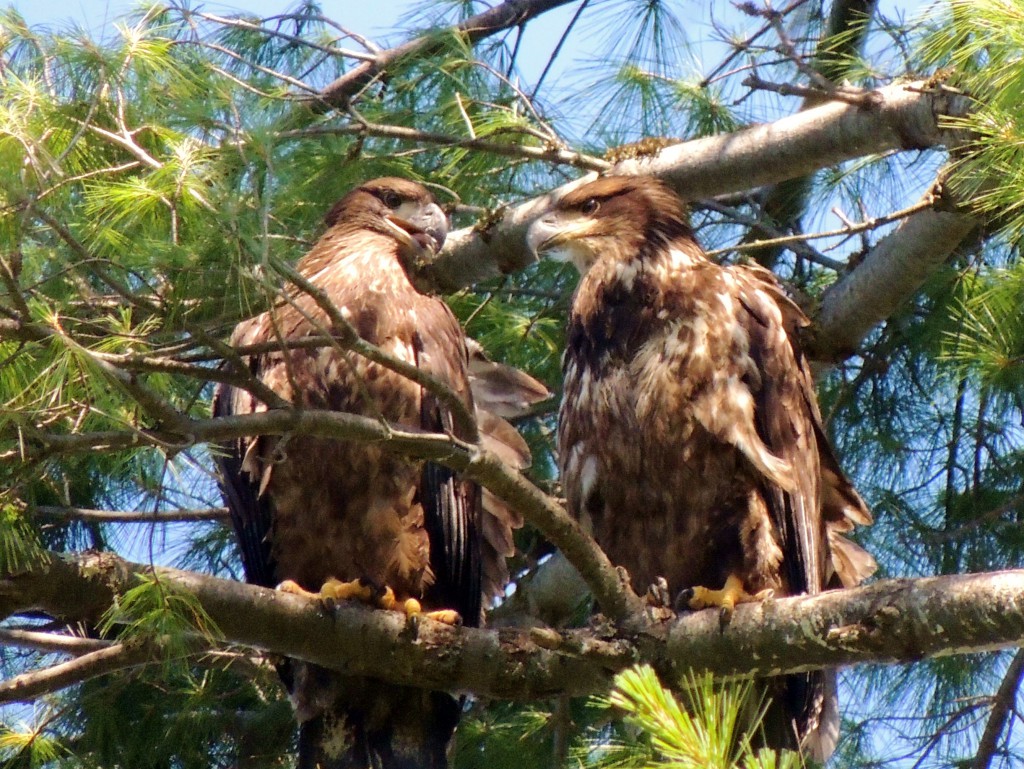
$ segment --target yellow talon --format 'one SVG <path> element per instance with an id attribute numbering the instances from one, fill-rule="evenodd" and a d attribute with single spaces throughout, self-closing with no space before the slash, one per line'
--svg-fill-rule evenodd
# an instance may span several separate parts
<path id="1" fill-rule="evenodd" d="M 409 598 L 404 602 L 403 607 L 404 613 L 408 616 L 415 616 L 422 613 L 422 607 L 419 601 L 414 598 Z"/>
<path id="2" fill-rule="evenodd" d="M 730 575 L 722 589 L 716 590 L 700 586 L 693 587 L 686 591 L 686 602 L 689 609 L 698 610 L 715 606 L 720 607 L 723 617 L 728 618 L 737 604 L 763 601 L 772 597 L 773 591 L 769 589 L 763 590 L 755 594 L 751 594 L 745 589 L 741 580 L 736 575 Z"/>
<path id="3" fill-rule="evenodd" d="M 349 600 L 354 599 L 366 603 L 372 602 L 375 590 L 371 586 L 357 579 L 347 582 L 343 582 L 334 578 L 330 578 L 322 586 L 319 593 L 320 600 Z"/>
<path id="4" fill-rule="evenodd" d="M 311 592 L 301 587 L 299 584 L 292 580 L 286 580 L 277 585 L 276 590 L 287 593 L 303 596 L 307 598 L 318 599 L 320 596 L 316 593 Z"/>
<path id="5" fill-rule="evenodd" d="M 383 593 L 377 601 L 377 608 L 388 610 L 392 610 L 395 606 L 397 602 L 393 589 L 387 586 L 385 586 Z"/>
<path id="6" fill-rule="evenodd" d="M 417 617 L 421 616 L 450 625 L 457 625 L 461 623 L 461 616 L 455 610 L 441 610 L 424 612 L 420 601 L 414 598 L 399 600 L 391 587 L 384 586 L 382 592 L 360 579 L 344 582 L 333 577 L 324 582 L 319 592 L 311 592 L 292 580 L 285 580 L 277 586 L 277 590 L 324 602 L 339 600 L 357 600 L 374 606 L 381 609 L 400 611 L 408 617 Z"/>
<path id="7" fill-rule="evenodd" d="M 458 612 L 453 610 L 437 610 L 423 613 L 423 616 L 435 621 L 450 625 L 460 625 L 462 620 Z"/>

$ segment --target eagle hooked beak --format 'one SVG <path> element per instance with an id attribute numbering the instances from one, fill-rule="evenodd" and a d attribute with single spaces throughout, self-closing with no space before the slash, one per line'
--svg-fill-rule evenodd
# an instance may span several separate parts
<path id="1" fill-rule="evenodd" d="M 554 212 L 548 212 L 533 222 L 529 228 L 527 235 L 527 243 L 532 252 L 539 258 L 558 246 L 559 236 L 563 234 L 563 230 L 558 221 L 559 217 Z M 553 258 L 558 258 L 558 254 L 550 254 Z"/>
<path id="2" fill-rule="evenodd" d="M 585 274 L 592 264 L 596 256 L 588 246 L 584 239 L 589 233 L 590 223 L 586 218 L 576 217 L 561 212 L 549 211 L 531 224 L 527 234 L 527 243 L 529 247 L 538 258 L 546 258 L 563 262 L 571 262 L 581 274 Z"/>
<path id="3" fill-rule="evenodd" d="M 432 202 L 425 204 L 407 201 L 384 217 L 398 232 L 399 236 L 411 244 L 415 243 L 419 248 L 428 249 L 436 253 L 441 250 L 449 230 L 448 221 L 444 212 L 437 204 Z"/>

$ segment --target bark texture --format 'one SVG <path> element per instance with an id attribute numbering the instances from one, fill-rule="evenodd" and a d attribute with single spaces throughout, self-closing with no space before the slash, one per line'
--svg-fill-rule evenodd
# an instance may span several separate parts
<path id="1" fill-rule="evenodd" d="M 661 178 L 686 200 L 696 200 L 732 192 L 743 191 L 801 176 L 832 165 L 868 155 L 893 151 L 957 145 L 963 136 L 940 125 L 940 117 L 966 114 L 969 100 L 957 93 L 921 81 L 888 86 L 865 94 L 860 103 L 831 102 L 767 124 L 758 124 L 734 133 L 712 136 L 672 145 L 648 157 L 623 160 L 612 167 L 609 173 L 630 175 L 645 174 Z M 431 267 L 433 284 L 441 291 L 450 291 L 499 274 L 507 274 L 529 265 L 535 259 L 526 244 L 526 232 L 533 219 L 550 205 L 551 200 L 596 177 L 592 173 L 542 196 L 504 210 L 493 222 L 450 233 L 438 261 Z"/>
<path id="2" fill-rule="evenodd" d="M 529 699 L 606 691 L 615 673 L 644 660 L 670 678 L 692 670 L 708 670 L 720 676 L 777 675 L 852 664 L 911 662 L 927 657 L 1003 649 L 1024 643 L 1024 570 L 918 579 L 887 580 L 866 587 L 740 606 L 724 629 L 714 609 L 624 631 L 598 619 L 591 628 L 561 632 L 543 628 L 490 630 L 452 627 L 425 620 L 408 624 L 402 615 L 342 604 L 328 611 L 317 602 L 271 590 L 173 569 L 157 568 L 160 581 L 193 594 L 224 636 L 219 643 L 235 644 L 300 659 L 349 674 L 366 675 L 421 688 L 465 692 L 500 699 Z M 19 573 L 0 576 L 0 617 L 35 610 L 66 621 L 96 619 L 114 599 L 154 569 L 126 562 L 110 554 L 87 553 L 75 556 L 52 556 Z M 5 691 L 0 701 L 19 700 L 17 691 Z"/>

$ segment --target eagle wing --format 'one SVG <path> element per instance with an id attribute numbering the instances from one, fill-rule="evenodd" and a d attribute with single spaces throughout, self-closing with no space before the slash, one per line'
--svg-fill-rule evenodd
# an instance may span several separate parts
<path id="1" fill-rule="evenodd" d="M 765 447 L 792 470 L 788 489 L 766 479 L 762 491 L 783 552 L 783 576 L 790 594 L 821 592 L 826 582 L 827 546 L 821 519 L 818 436 L 820 432 L 810 369 L 800 349 L 797 335 L 799 328 L 810 324 L 805 315 L 783 292 L 772 274 L 767 270 L 743 266 L 729 270 L 737 278 L 740 309 L 736 316 L 749 337 L 749 354 L 756 368 L 756 375 L 747 378 L 754 401 L 754 428 Z"/>
<path id="2" fill-rule="evenodd" d="M 481 491 L 477 484 L 459 478 L 451 469 L 432 462 L 425 462 L 419 492 L 430 542 L 430 559 L 435 581 L 431 588 L 431 597 L 437 604 L 455 608 L 469 625 L 477 625 L 482 611 L 480 528 Z M 471 402 L 468 375 L 468 358 L 463 331 L 448 307 L 438 300 L 426 298 L 416 315 L 423 320 L 423 331 L 414 335 L 413 346 L 417 366 L 441 381 L 452 383 L 467 402 Z M 434 395 L 421 388 L 420 428 L 432 432 L 457 433 L 452 415 L 441 406 Z"/>
<path id="3" fill-rule="evenodd" d="M 755 418 L 758 435 L 772 453 L 799 471 L 793 477 L 794 488 L 790 493 L 771 483 L 765 492 L 786 556 L 786 572 L 793 592 L 817 593 L 828 587 L 855 586 L 876 571 L 877 564 L 870 554 L 843 536 L 857 525 L 870 525 L 873 519 L 869 509 L 841 469 L 825 433 L 815 393 L 813 375 L 800 347 L 799 331 L 811 324 L 804 313 L 785 293 L 772 272 L 754 264 L 732 269 L 748 286 L 739 294 L 745 314 L 742 322 L 750 336 L 750 353 L 762 377 L 755 391 Z"/>
<path id="4" fill-rule="evenodd" d="M 270 588 L 277 584 L 270 540 L 273 516 L 273 506 L 268 496 L 260 493 L 261 485 L 265 485 L 265 479 L 256 466 L 255 455 L 268 439 L 259 436 L 235 439 L 214 449 L 219 470 L 219 480 L 239 546 L 247 582 Z M 265 412 L 266 406 L 248 391 L 221 383 L 215 390 L 212 411 L 214 418 Z M 260 318 L 253 318 L 240 324 L 232 335 L 231 344 L 238 346 L 250 343 L 258 333 Z M 252 376 L 260 378 L 261 356 L 252 356 L 247 360 Z"/>

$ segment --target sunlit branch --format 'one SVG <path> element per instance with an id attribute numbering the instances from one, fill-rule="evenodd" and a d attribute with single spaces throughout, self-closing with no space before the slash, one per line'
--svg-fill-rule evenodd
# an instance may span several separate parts
<path id="1" fill-rule="evenodd" d="M 971 769 L 988 769 L 997 751 L 999 738 L 1002 733 L 1011 714 L 1014 710 L 1017 696 L 1024 674 L 1024 650 L 1018 650 L 1007 669 L 999 688 L 992 700 L 991 712 L 980 740 L 977 752 L 971 765 Z"/>
<path id="2" fill-rule="evenodd" d="M 153 654 L 146 646 L 129 646 L 119 643 L 111 646 L 84 654 L 72 660 L 49 667 L 24 673 L 0 682 L 0 704 L 14 702 L 27 702 L 60 690 L 115 671 L 133 667 L 151 662 Z"/>
<path id="3" fill-rule="evenodd" d="M 479 483 L 510 505 L 560 549 L 585 579 L 604 613 L 615 619 L 627 619 L 639 611 L 639 601 L 600 548 L 565 511 L 559 502 L 546 494 L 515 470 L 511 469 L 492 453 L 448 435 L 414 432 L 373 419 L 343 412 L 312 410 L 273 410 L 254 414 L 237 415 L 201 420 L 187 420 L 174 426 L 173 431 L 154 431 L 59 434 L 34 434 L 15 449 L 0 453 L 0 461 L 30 460 L 83 451 L 116 451 L 150 445 L 157 447 L 183 449 L 198 443 L 220 443 L 249 436 L 302 434 L 307 436 L 371 442 L 383 449 L 404 456 L 438 462 Z"/>
<path id="4" fill-rule="evenodd" d="M 642 660 L 653 665 L 669 681 L 692 671 L 708 671 L 723 677 L 778 674 L 865 663 L 895 663 L 1011 647 L 1024 641 L 1024 570 L 885 581 L 864 587 L 741 605 L 724 628 L 715 609 L 683 615 L 673 621 L 625 629 L 605 626 L 563 632 L 545 628 L 488 630 L 447 625 L 422 619 L 411 625 L 404 615 L 344 603 L 327 613 L 317 600 L 183 571 L 129 564 L 107 552 L 50 558 L 47 565 L 0 577 L 0 607 L 9 613 L 32 609 L 67 619 L 86 620 L 97 616 L 143 575 L 152 574 L 194 596 L 227 642 L 308 661 L 352 675 L 366 675 L 426 689 L 462 691 L 499 699 L 534 699 L 604 692 L 614 674 Z M 140 661 L 111 651 L 113 669 Z M 55 676 L 50 674 L 42 689 L 53 690 Z M 81 680 L 80 670 L 63 680 Z M 104 672 L 98 661 L 92 671 Z"/>
<path id="5" fill-rule="evenodd" d="M 662 179 L 688 201 L 700 200 L 798 177 L 852 159 L 904 149 L 934 147 L 960 142 L 962 135 L 939 125 L 941 116 L 963 115 L 970 103 L 962 94 L 922 82 L 891 85 L 871 92 L 870 108 L 834 101 L 767 124 L 758 124 L 742 130 L 671 145 L 648 157 L 624 160 L 614 165 L 609 172 L 630 175 L 652 175 Z M 588 175 L 539 197 L 508 208 L 485 225 L 450 232 L 434 269 L 436 283 L 444 292 L 524 268 L 535 259 L 526 244 L 526 232 L 533 220 L 559 196 L 594 177 Z"/>
<path id="6" fill-rule="evenodd" d="M 832 99 L 858 105 L 864 105 L 870 92 L 863 89 L 842 86 L 818 87 L 809 87 L 786 83 L 775 83 L 764 80 L 755 73 L 749 76 L 742 81 L 741 85 L 755 89 L 771 91 L 783 96 L 798 96 L 819 100 Z"/>
<path id="7" fill-rule="evenodd" d="M 970 213 L 956 210 L 956 203 L 945 189 L 940 175 L 939 181 L 921 199 L 921 210 L 904 219 L 896 229 L 878 242 L 855 268 L 827 289 L 822 298 L 809 353 L 819 360 L 838 360 L 853 353 L 870 330 L 897 311 L 949 257 L 980 223 Z"/>
<path id="8" fill-rule="evenodd" d="M 162 510 L 155 512 L 139 511 L 102 510 L 70 506 L 34 505 L 28 509 L 31 514 L 46 518 L 58 520 L 78 520 L 102 523 L 136 523 L 157 524 L 187 522 L 214 521 L 227 522 L 230 517 L 227 508 L 222 507 L 202 509 L 179 509 Z"/>
<path id="9" fill-rule="evenodd" d="M 317 50 L 329 55 L 355 59 L 361 61 L 374 61 L 374 54 L 321 45 L 312 40 L 288 34 L 280 30 L 254 23 L 238 17 L 229 18 L 205 12 L 196 11 L 185 7 L 173 6 L 186 17 L 193 16 L 227 27 L 232 27 L 260 33 L 270 37 L 280 39 L 299 46 L 313 50 Z"/>
<path id="10" fill-rule="evenodd" d="M 844 237 L 878 228 L 887 224 L 907 218 L 916 213 L 931 209 L 935 203 L 934 196 L 930 194 L 917 203 L 884 216 L 874 217 L 859 223 L 851 223 L 839 229 L 776 237 L 741 243 L 736 246 L 709 251 L 708 255 L 713 256 L 725 253 L 750 251 L 769 246 L 786 245 L 816 239 L 836 237 Z M 834 269 L 845 266 L 839 263 L 833 263 Z"/>
<path id="11" fill-rule="evenodd" d="M 77 656 L 111 647 L 112 642 L 98 639 L 80 637 L 64 634 L 7 628 L 0 628 L 0 645 L 30 649 L 45 653 L 59 653 Z"/>
<path id="12" fill-rule="evenodd" d="M 438 46 L 438 32 L 416 38 L 401 45 L 378 53 L 373 60 L 364 62 L 343 75 L 324 88 L 310 106 L 314 111 L 321 112 L 341 106 L 398 61 L 414 55 L 425 56 Z M 521 25 L 551 9 L 567 4 L 570 0 L 507 0 L 454 26 L 449 31 L 464 35 L 472 43 L 509 28 Z"/>

